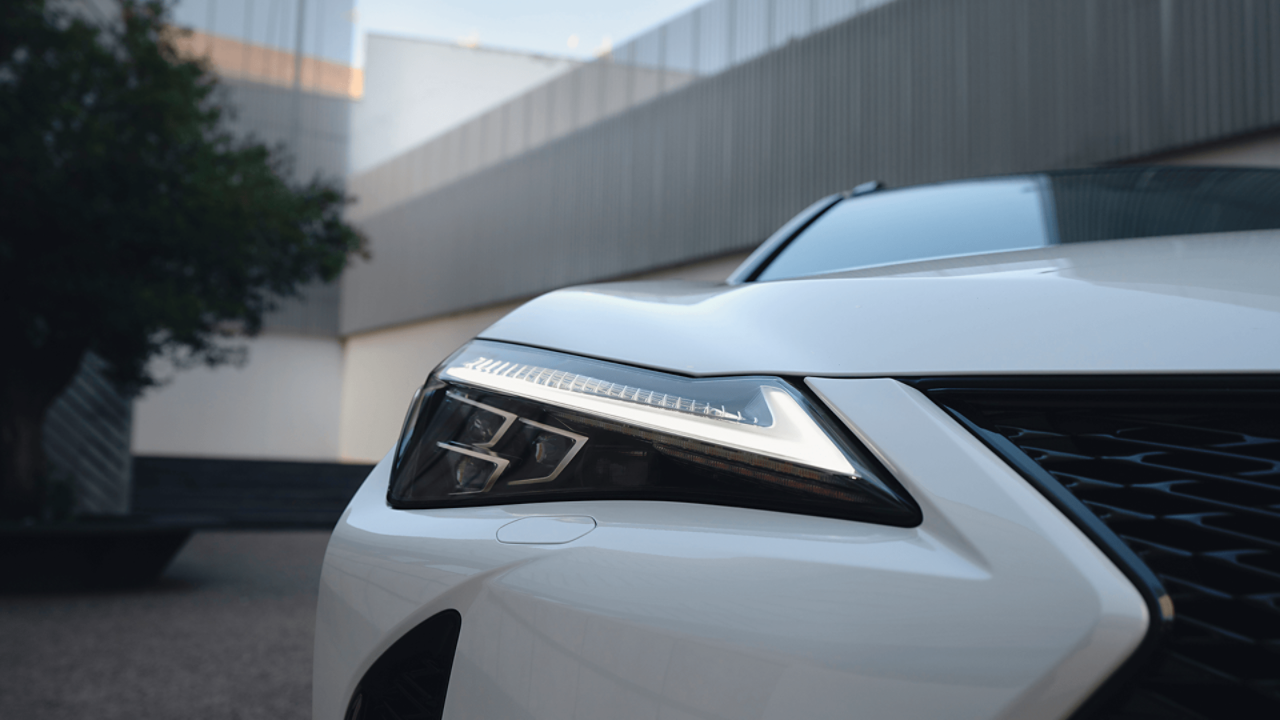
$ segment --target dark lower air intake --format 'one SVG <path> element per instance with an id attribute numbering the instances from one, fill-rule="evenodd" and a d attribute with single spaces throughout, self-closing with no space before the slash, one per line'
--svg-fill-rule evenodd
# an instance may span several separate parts
<path id="1" fill-rule="evenodd" d="M 433 616 L 407 633 L 382 655 L 367 672 L 353 696 L 346 714 L 346 720 L 439 720 L 443 714 L 445 699 L 461 624 L 461 616 L 457 611 L 447 610 Z"/>
<path id="2" fill-rule="evenodd" d="M 1273 381 L 1224 387 L 1230 380 L 1161 388 L 1116 387 L 1043 388 L 939 387 L 935 380 L 929 395 L 967 422 L 1029 477 L 1039 468 L 1081 502 L 1153 571 L 1173 601 L 1174 619 L 1145 660 L 1087 709 L 1087 717 L 1114 719 L 1159 718 L 1280 718 L 1280 390 Z"/>

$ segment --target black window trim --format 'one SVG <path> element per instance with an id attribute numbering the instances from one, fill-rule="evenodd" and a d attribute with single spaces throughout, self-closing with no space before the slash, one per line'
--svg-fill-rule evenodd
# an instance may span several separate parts
<path id="1" fill-rule="evenodd" d="M 839 202 L 847 197 L 847 193 L 836 193 L 816 201 L 798 215 L 791 219 L 753 251 L 726 280 L 727 285 L 739 285 L 755 281 L 763 271 L 787 246 L 796 237 L 803 232 L 815 221 Z"/>
<path id="2" fill-rule="evenodd" d="M 959 184 L 991 180 L 1039 177 L 1041 182 L 1046 182 L 1049 177 L 1099 173 L 1108 171 L 1171 170 L 1230 171 L 1265 171 L 1280 173 L 1272 168 L 1233 166 L 1207 164 L 1203 165 L 1173 166 L 1110 165 L 1065 169 L 1051 169 L 1023 172 L 1003 173 L 913 184 L 891 188 L 878 181 L 863 183 L 850 190 L 822 198 L 791 219 L 760 245 L 730 274 L 725 283 L 732 286 L 755 282 L 764 271 L 799 235 L 840 201 L 887 189 L 908 189 L 933 186 Z M 1048 236 L 1057 243 L 1058 229 L 1056 225 L 1057 209 L 1050 199 L 1044 209 Z M 919 259 L 929 260 L 989 254 L 990 250 L 984 252 Z M 835 268 L 815 275 L 865 268 Z M 902 264 L 894 261 L 883 266 Z"/>

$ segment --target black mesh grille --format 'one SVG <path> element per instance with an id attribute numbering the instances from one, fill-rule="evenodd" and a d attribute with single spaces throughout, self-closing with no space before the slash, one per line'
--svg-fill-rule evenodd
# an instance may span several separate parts
<path id="1" fill-rule="evenodd" d="M 1273 390 L 934 390 L 934 397 L 979 426 L 1005 437 L 1081 501 L 1155 572 L 1174 602 L 1175 620 L 1151 658 L 1112 695 L 1094 707 L 1089 716 L 1108 718 L 1280 718 L 1280 393 Z"/>

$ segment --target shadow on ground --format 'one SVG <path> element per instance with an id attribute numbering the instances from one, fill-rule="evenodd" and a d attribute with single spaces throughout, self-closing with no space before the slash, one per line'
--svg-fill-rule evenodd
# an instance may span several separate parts
<path id="1" fill-rule="evenodd" d="M 0 595 L 0 717 L 39 720 L 85 719 L 168 719 L 304 720 L 310 717 L 312 645 L 320 568 L 329 533 L 324 531 L 197 532 L 154 586 L 136 591 L 66 594 Z"/>

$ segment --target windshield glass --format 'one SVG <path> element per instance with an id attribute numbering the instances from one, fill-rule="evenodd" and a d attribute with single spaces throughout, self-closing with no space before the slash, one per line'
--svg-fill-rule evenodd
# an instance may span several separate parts
<path id="1" fill-rule="evenodd" d="M 856 196 L 839 202 L 790 242 L 758 276 L 757 280 L 775 280 L 872 266 L 1087 241 L 1280 228 L 1280 171 L 1165 167 L 1076 171 L 928 185 Z"/>

